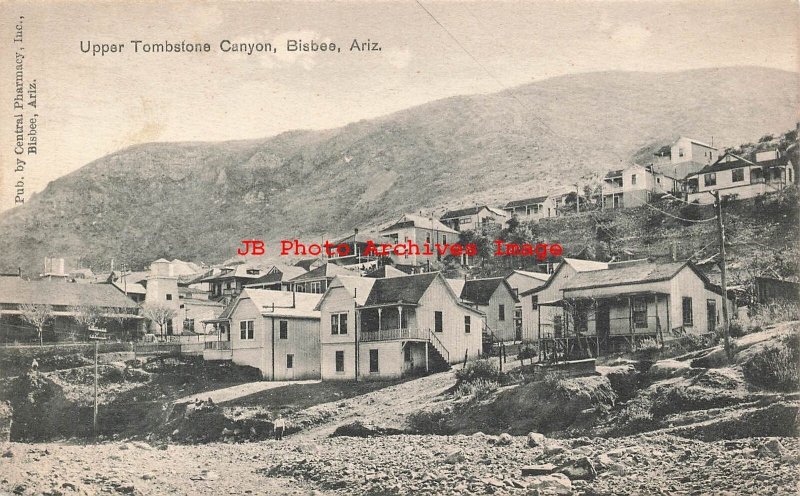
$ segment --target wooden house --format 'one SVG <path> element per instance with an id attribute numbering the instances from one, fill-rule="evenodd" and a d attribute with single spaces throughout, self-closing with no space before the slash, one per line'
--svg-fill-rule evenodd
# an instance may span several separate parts
<path id="1" fill-rule="evenodd" d="M 438 252 L 434 246 L 436 244 L 450 244 L 458 242 L 459 232 L 432 217 L 425 217 L 413 214 L 404 214 L 401 218 L 381 230 L 380 235 L 388 239 L 390 244 L 401 244 L 409 241 L 422 247 L 426 243 L 430 245 L 431 254 L 406 254 L 400 255 L 392 254 L 391 259 L 395 265 L 418 267 L 429 262 L 442 260 L 443 255 Z"/>
<path id="2" fill-rule="evenodd" d="M 320 302 L 321 319 L 322 379 L 381 379 L 394 378 L 418 371 L 446 368 L 451 364 L 479 357 L 482 344 L 481 330 L 483 313 L 463 303 L 440 273 L 435 272 L 381 279 L 337 277 Z"/>
<path id="3" fill-rule="evenodd" d="M 472 306 L 484 314 L 483 325 L 484 323 L 483 333 L 493 342 L 513 341 L 522 338 L 517 335 L 517 330 L 514 319 L 514 310 L 518 300 L 513 289 L 504 278 L 500 277 L 492 278 L 468 279 L 453 279 L 448 281 L 453 289 L 459 296 L 462 302 Z"/>
<path id="4" fill-rule="evenodd" d="M 265 380 L 315 379 L 320 377 L 320 341 L 319 336 L 320 312 L 315 309 L 322 295 L 271 290 L 245 289 L 225 312 L 222 317 L 228 319 L 230 326 L 227 342 L 223 340 L 206 342 L 204 358 L 208 360 L 228 359 L 239 365 L 257 367 Z"/>
<path id="5" fill-rule="evenodd" d="M 771 153 L 764 153 L 758 154 L 755 162 L 729 152 L 725 153 L 719 160 L 686 177 L 687 201 L 705 204 L 714 203 L 715 198 L 712 192 L 718 192 L 721 197 L 731 199 L 744 199 L 779 191 L 794 183 L 794 168 L 786 155 L 780 155 L 776 150 Z"/>
<path id="6" fill-rule="evenodd" d="M 502 229 L 503 226 L 512 215 L 501 209 L 483 205 L 448 211 L 439 219 L 442 223 L 457 231 L 464 231 L 471 230 L 476 232 L 485 234 L 490 231 Z"/>

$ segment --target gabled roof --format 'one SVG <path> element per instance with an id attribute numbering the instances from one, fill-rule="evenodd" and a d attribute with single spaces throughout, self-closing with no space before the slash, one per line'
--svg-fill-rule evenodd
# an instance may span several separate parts
<path id="1" fill-rule="evenodd" d="M 703 168 L 696 172 L 687 176 L 691 176 L 704 174 L 750 166 L 761 166 L 761 164 L 757 164 L 745 158 L 727 151 L 715 163 L 706 165 Z M 726 160 L 727 157 L 733 157 L 733 160 Z"/>
<path id="2" fill-rule="evenodd" d="M 146 294 L 146 290 L 145 286 L 139 283 L 126 282 L 123 280 L 118 280 L 111 283 L 111 284 L 124 293 L 133 294 Z"/>
<path id="3" fill-rule="evenodd" d="M 439 231 L 447 233 L 458 234 L 458 232 L 445 225 L 437 219 L 433 218 L 428 218 L 413 214 L 404 214 L 401 218 L 385 228 L 381 229 L 381 233 L 392 230 L 407 227 L 414 227 L 424 229 Z"/>
<path id="4" fill-rule="evenodd" d="M 372 278 L 384 278 L 404 276 L 408 274 L 390 265 L 384 265 L 371 272 L 365 274 L 365 277 Z"/>
<path id="5" fill-rule="evenodd" d="M 488 305 L 490 299 L 499 286 L 505 286 L 516 302 L 518 301 L 512 289 L 504 278 L 500 277 L 493 277 L 495 278 L 471 279 L 465 281 L 460 295 L 461 299 L 481 305 Z"/>
<path id="6" fill-rule="evenodd" d="M 538 292 L 549 287 L 563 268 L 568 265 L 573 268 L 576 272 L 601 271 L 608 268 L 608 263 L 600 262 L 571 258 L 563 258 L 562 262 L 558 266 L 558 268 L 550 275 L 546 282 L 542 285 L 523 292 L 518 296 L 526 296 L 530 294 Z"/>
<path id="7" fill-rule="evenodd" d="M 536 204 L 543 203 L 549 197 L 546 195 L 544 196 L 535 197 L 524 199 L 511 201 L 506 204 L 504 208 L 510 208 L 521 207 Z"/>
<path id="8" fill-rule="evenodd" d="M 470 215 L 474 215 L 478 213 L 486 207 L 484 206 L 475 206 L 471 207 L 448 211 L 441 217 L 442 220 L 447 219 L 456 218 Z"/>
<path id="9" fill-rule="evenodd" d="M 666 281 L 671 279 L 686 266 L 688 262 L 671 262 L 662 264 L 652 263 L 640 263 L 607 270 L 598 270 L 579 273 L 570 279 L 562 289 L 566 290 L 585 289 L 627 285 Z M 705 276 L 700 277 L 706 282 Z"/>
<path id="10" fill-rule="evenodd" d="M 544 273 L 527 271 L 519 270 L 515 270 L 505 278 L 507 279 L 515 273 L 528 277 L 542 281 L 547 281 L 551 275 Z"/>
<path id="11" fill-rule="evenodd" d="M 303 293 L 248 288 L 244 290 L 237 300 L 250 299 L 257 307 L 262 315 L 266 317 L 272 316 L 277 317 L 312 318 L 320 319 L 320 312 L 315 309 L 322 296 L 321 294 Z"/>
<path id="12" fill-rule="evenodd" d="M 682 136 L 673 142 L 673 145 L 682 139 L 688 140 L 689 142 L 708 148 L 712 149 L 717 150 L 717 148 L 713 146 L 695 139 L 687 137 Z"/>
<path id="13" fill-rule="evenodd" d="M 331 279 L 338 275 L 354 275 L 354 271 L 342 267 L 336 264 L 330 263 L 325 264 L 289 280 L 292 282 L 300 282 L 325 279 Z"/>
<path id="14" fill-rule="evenodd" d="M 364 305 L 366 306 L 396 303 L 410 303 L 417 304 L 425 292 L 439 275 L 438 271 L 432 273 L 428 273 L 381 279 L 374 279 L 375 282 Z"/>
<path id="15" fill-rule="evenodd" d="M 351 298 L 355 298 L 357 305 L 364 305 L 376 280 L 374 278 L 354 276 L 344 276 L 340 275 L 335 277 L 326 290 L 315 309 L 319 310 L 321 304 L 332 290 L 339 288 L 343 288 L 349 293 Z"/>
<path id="16" fill-rule="evenodd" d="M 115 307 L 130 309 L 130 310 L 139 308 L 134 301 L 124 295 L 116 286 L 109 284 L 79 284 L 45 280 L 29 281 L 16 277 L 1 277 L 0 282 L 0 304 L 43 304 L 63 306 L 80 306 Z"/>
<path id="17" fill-rule="evenodd" d="M 313 265 L 318 264 L 324 263 L 321 258 L 317 257 L 312 258 L 302 259 L 295 262 L 294 266 L 299 267 L 306 271 L 310 271 Z"/>

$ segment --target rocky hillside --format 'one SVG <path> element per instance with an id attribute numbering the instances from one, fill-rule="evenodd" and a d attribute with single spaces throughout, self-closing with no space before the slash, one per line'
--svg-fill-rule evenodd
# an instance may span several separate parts
<path id="1" fill-rule="evenodd" d="M 291 132 L 263 140 L 214 143 L 158 143 L 135 146 L 107 156 L 53 182 L 24 206 L 0 215 L 0 270 L 39 270 L 43 256 L 76 256 L 95 269 L 106 270 L 112 257 L 135 268 L 161 256 L 209 262 L 230 258 L 241 239 L 335 236 L 382 223 L 403 212 L 477 202 L 501 203 L 510 199 L 543 193 L 594 177 L 608 169 L 625 163 L 642 149 L 683 134 L 726 144 L 737 144 L 768 133 L 793 128 L 797 101 L 797 73 L 751 67 L 701 70 L 663 74 L 610 72 L 566 76 L 542 81 L 495 94 L 449 98 L 373 120 L 357 122 L 335 130 Z"/>

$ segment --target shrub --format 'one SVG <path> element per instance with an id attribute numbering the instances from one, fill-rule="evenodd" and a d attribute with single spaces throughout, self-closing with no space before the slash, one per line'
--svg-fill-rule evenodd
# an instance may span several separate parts
<path id="1" fill-rule="evenodd" d="M 536 347 L 531 344 L 527 344 L 520 349 L 517 356 L 520 361 L 527 359 L 532 359 L 538 356 L 538 352 Z"/>
<path id="2" fill-rule="evenodd" d="M 744 377 L 750 382 L 765 388 L 783 391 L 793 391 L 800 388 L 800 335 L 794 334 L 777 345 L 768 346 L 747 360 L 742 366 Z"/>
<path id="3" fill-rule="evenodd" d="M 456 388 L 463 383 L 475 382 L 479 380 L 500 382 L 501 376 L 499 369 L 491 361 L 485 359 L 469 362 L 466 366 L 456 372 Z"/>
<path id="4" fill-rule="evenodd" d="M 646 338 L 641 340 L 637 343 L 636 350 L 643 352 L 655 352 L 660 350 L 661 346 L 656 338 Z"/>
<path id="5" fill-rule="evenodd" d="M 495 381 L 480 379 L 473 381 L 460 383 L 456 388 L 454 395 L 455 399 L 464 398 L 468 398 L 472 400 L 480 400 L 487 397 L 499 387 L 499 384 Z"/>
<path id="6" fill-rule="evenodd" d="M 447 413 L 443 411 L 423 411 L 412 413 L 408 418 L 408 424 L 411 432 L 422 434 L 445 435 L 452 435 L 456 430 L 447 424 Z"/>

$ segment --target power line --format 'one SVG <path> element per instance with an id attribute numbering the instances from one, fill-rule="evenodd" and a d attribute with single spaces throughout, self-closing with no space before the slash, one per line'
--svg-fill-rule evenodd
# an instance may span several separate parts
<path id="1" fill-rule="evenodd" d="M 716 220 L 716 217 L 712 217 L 707 219 L 698 220 L 686 219 L 669 213 L 659 209 L 646 202 L 645 201 L 644 205 L 665 215 L 681 221 L 693 223 L 702 223 L 714 221 Z"/>
<path id="2" fill-rule="evenodd" d="M 517 97 L 511 89 L 506 88 L 506 85 L 490 72 L 487 67 L 483 64 L 451 33 L 419 0 L 415 0 L 415 3 L 427 13 L 431 18 L 458 46 L 462 51 L 466 54 L 494 81 L 498 84 L 501 90 L 506 90 L 511 97 L 515 100 L 527 111 L 526 115 L 531 118 L 537 121 L 540 125 L 543 128 L 554 137 L 561 142 L 562 146 L 569 146 L 567 140 L 563 138 L 540 119 L 536 117 L 533 113 L 523 101 Z"/>

